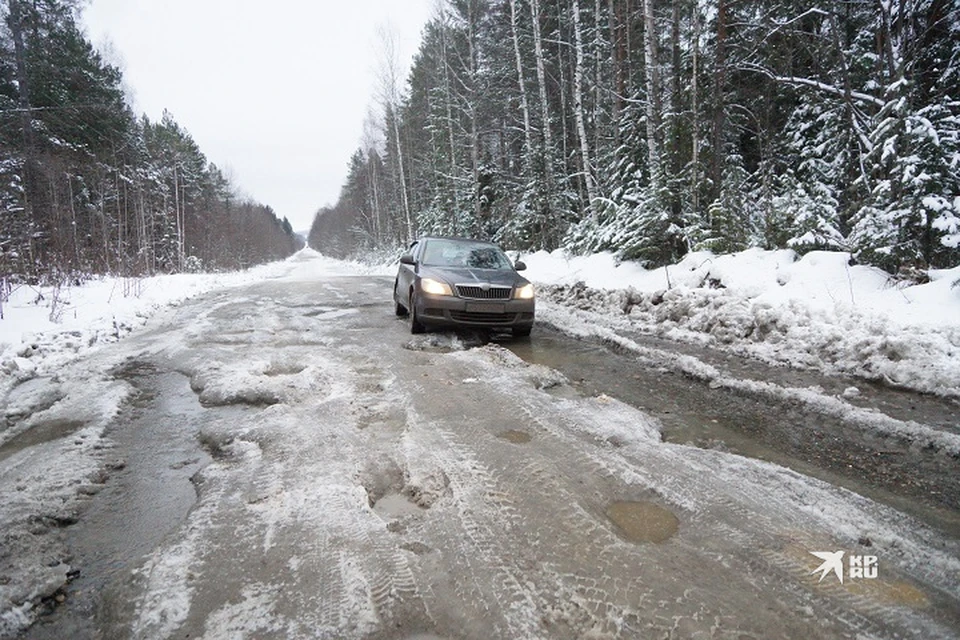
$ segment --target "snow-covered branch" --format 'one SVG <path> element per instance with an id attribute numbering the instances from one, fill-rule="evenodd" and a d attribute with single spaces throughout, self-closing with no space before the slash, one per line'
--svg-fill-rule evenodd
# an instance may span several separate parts
<path id="1" fill-rule="evenodd" d="M 760 66 L 742 62 L 738 67 L 743 70 L 760 73 L 779 83 L 811 87 L 828 94 L 844 98 L 847 94 L 842 89 L 820 81 L 801 77 L 779 75 L 770 70 Z M 854 100 L 881 108 L 886 104 L 882 99 L 861 92 L 851 91 L 849 95 Z"/>

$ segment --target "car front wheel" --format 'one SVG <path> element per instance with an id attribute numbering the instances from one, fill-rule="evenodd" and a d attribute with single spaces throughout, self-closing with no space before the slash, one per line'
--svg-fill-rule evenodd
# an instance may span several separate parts
<path id="1" fill-rule="evenodd" d="M 396 285 L 395 287 L 394 293 L 395 309 L 395 315 L 398 317 L 404 317 L 408 315 L 408 311 L 399 301 L 399 297 L 397 294 Z"/>
<path id="2" fill-rule="evenodd" d="M 409 302 L 407 310 L 409 314 L 409 318 L 411 334 L 419 334 L 424 333 L 425 327 L 419 320 L 416 309 L 416 295 L 415 291 L 411 291 L 409 298 Z"/>

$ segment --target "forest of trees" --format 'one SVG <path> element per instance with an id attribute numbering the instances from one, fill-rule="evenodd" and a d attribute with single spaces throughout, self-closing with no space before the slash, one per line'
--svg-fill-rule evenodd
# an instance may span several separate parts
<path id="1" fill-rule="evenodd" d="M 309 240 L 314 247 L 344 253 L 399 245 L 424 232 L 492 238 L 516 249 L 610 250 L 653 266 L 672 262 L 690 250 L 734 251 L 750 247 L 848 250 L 859 260 L 894 272 L 957 265 L 960 253 L 960 0 L 445 0 L 426 27 L 406 85 L 399 82 L 389 58 L 380 79 L 381 136 L 367 139 L 351 160 L 339 203 L 317 215 Z"/>
<path id="2" fill-rule="evenodd" d="M 207 160 L 187 131 L 165 112 L 158 123 L 135 115 L 125 100 L 118 69 L 105 62 L 76 24 L 82 0 L 0 0 L 0 259 L 0 286 L 20 282 L 57 284 L 81 280 L 95 274 L 141 276 L 164 272 L 239 268 L 291 255 L 302 243 L 286 219 L 279 220 L 271 208 L 239 198 L 223 173 Z"/>

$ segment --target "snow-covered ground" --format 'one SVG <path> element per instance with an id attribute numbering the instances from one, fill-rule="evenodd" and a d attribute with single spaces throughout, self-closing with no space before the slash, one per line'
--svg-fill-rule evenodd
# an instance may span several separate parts
<path id="1" fill-rule="evenodd" d="M 541 285 L 540 298 L 578 311 L 584 321 L 599 328 L 633 330 L 731 350 L 770 362 L 876 379 L 924 392 L 960 398 L 960 286 L 960 268 L 930 272 L 930 283 L 904 287 L 879 269 L 849 265 L 849 254 L 837 252 L 813 252 L 799 258 L 794 252 L 751 249 L 737 254 L 716 256 L 708 252 L 691 253 L 677 264 L 649 271 L 632 262 L 618 263 L 612 255 L 570 256 L 560 250 L 523 255 L 529 269 L 524 275 Z M 93 344 L 115 341 L 142 324 L 157 310 L 218 287 L 234 286 L 289 273 L 292 262 L 286 261 L 228 274 L 186 274 L 140 279 L 107 278 L 57 292 L 19 286 L 3 303 L 0 324 L 0 372 L 8 374 L 7 381 L 33 376 L 37 367 L 52 369 Z M 395 266 L 358 264 L 322 258 L 310 263 L 325 273 L 395 273 Z M 541 305 L 541 319 L 552 319 L 549 306 Z M 320 258 L 309 248 L 303 255 Z"/>
<path id="2" fill-rule="evenodd" d="M 931 283 L 911 286 L 898 285 L 879 269 L 849 265 L 848 253 L 814 252 L 799 258 L 792 250 L 768 251 L 753 249 L 736 254 L 716 256 L 707 252 L 690 253 L 678 264 L 649 271 L 631 262 L 618 263 L 612 255 L 570 256 L 559 250 L 521 256 L 528 266 L 525 275 L 540 286 L 539 317 L 575 334 L 608 338 L 632 331 L 717 347 L 774 363 L 883 380 L 903 387 L 960 398 L 960 286 L 960 268 L 930 272 Z M 2 303 L 0 326 L 0 396 L 19 382 L 51 373 L 95 345 L 119 340 L 155 313 L 210 290 L 287 276 L 308 277 L 336 274 L 394 274 L 394 265 L 371 265 L 328 259 L 307 248 L 292 258 L 236 273 L 172 275 L 138 279 L 106 278 L 58 291 L 22 286 L 14 289 Z M 0 429 L 0 445 L 15 434 Z M 619 338 L 627 349 L 631 341 Z"/>
<path id="3" fill-rule="evenodd" d="M 960 267 L 930 272 L 928 284 L 904 286 L 877 268 L 849 265 L 849 254 L 838 252 L 814 252 L 798 257 L 792 250 L 770 251 L 752 249 L 737 254 L 716 256 L 707 252 L 690 253 L 678 264 L 649 271 L 631 262 L 618 263 L 610 253 L 574 258 L 559 251 L 522 256 L 529 268 L 525 275 L 541 285 L 539 299 L 559 303 L 564 311 L 574 307 L 583 321 L 601 330 L 631 330 L 727 349 L 765 361 L 880 380 L 911 389 L 960 398 L 960 286 Z M 557 324 L 570 321 L 570 316 L 553 314 L 551 305 L 543 305 L 539 317 Z"/>
<path id="4" fill-rule="evenodd" d="M 214 289 L 274 280 L 301 285 L 291 300 L 278 300 L 268 288 L 214 299 L 207 310 L 184 304 L 185 335 L 157 338 L 157 351 L 176 352 L 190 372 L 192 389 L 211 406 L 258 398 L 265 389 L 281 401 L 240 424 L 231 413 L 203 434 L 237 450 L 205 471 L 206 494 L 183 537 L 158 548 L 145 565 L 146 590 L 138 605 L 145 638 L 169 624 L 172 633 L 186 620 L 185 604 L 205 604 L 182 585 L 206 574 L 191 565 L 208 561 L 209 582 L 229 569 L 222 557 L 261 561 L 240 551 L 232 509 L 246 516 L 257 536 L 263 527 L 264 550 L 295 549 L 330 533 L 326 510 L 309 508 L 310 500 L 340 505 L 348 526 L 331 539 L 356 543 L 356 555 L 343 555 L 341 571 L 357 576 L 344 598 L 365 615 L 373 602 L 363 584 L 388 564 L 419 566 L 383 532 L 394 533 L 369 510 L 370 491 L 351 484 L 353 470 L 388 458 L 404 461 L 404 469 L 383 474 L 418 484 L 414 495 L 424 495 L 425 478 L 443 477 L 455 490 L 429 513 L 451 523 L 421 531 L 433 549 L 466 539 L 465 552 L 451 556 L 469 564 L 479 558 L 471 545 L 519 550 L 534 538 L 518 514 L 539 512 L 539 501 L 552 500 L 539 527 L 556 532 L 543 539 L 562 541 L 590 524 L 602 537 L 587 535 L 588 553 L 555 553 L 558 563 L 605 557 L 612 570 L 645 549 L 625 544 L 578 506 L 582 497 L 601 494 L 572 487 L 579 478 L 660 496 L 690 518 L 682 548 L 660 569 L 653 551 L 635 566 L 652 567 L 651 581 L 699 604 L 673 572 L 689 549 L 713 549 L 745 566 L 782 573 L 782 585 L 809 577 L 809 550 L 870 542 L 890 568 L 956 596 L 957 555 L 938 536 L 888 508 L 787 470 L 720 452 L 659 443 L 654 426 L 640 412 L 605 397 L 570 399 L 550 389 L 558 383 L 497 347 L 452 354 L 446 363 L 447 394 L 418 393 L 425 375 L 436 376 L 442 353 L 423 353 L 370 337 L 403 332 L 391 315 L 354 314 L 360 302 L 382 300 L 382 285 L 361 281 L 349 292 L 323 280 L 337 274 L 394 273 L 394 268 L 375 268 L 329 260 L 307 249 L 287 260 L 238 274 L 169 276 L 128 283 L 104 280 L 66 291 L 53 308 L 51 292 L 16 291 L 5 304 L 0 329 L 0 359 L 6 423 L 0 424 L 0 448 L 30 428 L 40 433 L 34 456 L 13 447 L 0 450 L 0 519 L 11 547 L 0 550 L 0 559 L 13 559 L 15 572 L 0 584 L 0 597 L 16 606 L 0 612 L 0 633 L 29 624 L 38 600 L 55 596 L 73 570 L 51 532 L 77 518 L 81 501 L 104 483 L 101 453 L 113 446 L 103 433 L 132 391 L 129 382 L 110 373 L 119 355 L 96 359 L 95 346 L 120 339 L 156 313 L 173 315 L 186 299 Z M 792 355 L 811 351 L 808 332 L 851 332 L 862 338 L 897 340 L 901 327 L 911 327 L 905 345 L 936 336 L 944 375 L 953 375 L 946 344 L 960 344 L 948 313 L 956 315 L 959 292 L 949 286 L 959 270 L 944 274 L 926 287 L 884 291 L 877 272 L 853 268 L 845 290 L 837 254 L 813 254 L 798 262 L 788 253 L 749 252 L 729 257 L 693 256 L 676 267 L 650 272 L 600 256 L 568 259 L 561 254 L 524 256 L 546 299 L 571 300 L 573 310 L 550 301 L 541 308 L 546 320 L 606 336 L 615 329 L 655 330 L 661 325 L 670 336 L 756 350 L 756 356 L 821 367 Z M 474 403 L 488 412 L 512 413 L 513 405 L 490 401 L 516 392 L 526 434 L 536 437 L 544 451 L 517 454 L 489 434 L 480 410 L 449 428 L 450 407 Z M 502 594 L 500 581 L 540 580 L 539 592 L 568 603 L 579 597 L 575 587 L 580 566 L 554 566 L 512 574 L 512 566 L 491 555 L 487 563 L 497 569 L 477 593 Z M 244 622 L 261 623 L 276 604 L 254 585 L 213 612 L 207 637 L 217 637 L 215 626 L 251 607 Z M 754 308 L 766 309 L 784 335 L 769 343 L 705 328 L 710 319 L 729 330 L 764 316 Z M 885 294 L 893 292 L 930 308 L 912 319 Z M 854 309 L 877 322 L 876 328 L 844 328 Z M 735 572 L 719 566 L 711 593 L 720 593 Z M 397 441 L 372 438 L 383 451 L 368 448 L 369 434 L 395 429 Z M 539 625 L 542 607 L 530 605 L 518 620 Z M 215 514 L 220 514 L 222 547 L 209 546 Z M 289 592 L 309 599 L 316 585 L 296 583 Z M 388 606 L 402 608 L 401 590 L 386 589 Z M 517 538 L 499 538 L 504 520 L 516 528 Z M 771 560 L 753 558 L 753 550 L 773 545 Z M 656 319 L 665 304 L 687 312 Z M 920 359 L 904 357 L 892 364 L 920 368 Z M 457 594 L 456 606 L 488 605 Z M 264 317 L 248 312 L 259 304 L 275 306 Z M 336 598 L 318 613 L 336 619 Z M 221 362 L 217 358 L 241 349 L 245 358 Z M 401 542 L 423 553 L 424 543 L 412 538 Z M 298 576 L 299 557 L 282 564 Z M 840 308 L 842 290 L 856 303 Z M 340 322 L 353 323 L 360 332 L 344 332 Z M 310 442 L 313 448 L 302 458 L 295 454 Z M 840 369 L 846 359 L 822 363 Z M 959 387 L 948 379 L 944 394 Z M 725 289 L 701 284 L 716 279 Z M 327 305 L 344 299 L 345 310 Z M 284 534 L 289 544 L 272 546 Z M 618 585 L 640 585 L 626 578 Z"/>
<path id="5" fill-rule="evenodd" d="M 115 342 L 142 325 L 155 313 L 217 288 L 239 286 L 265 279 L 284 277 L 298 264 L 303 273 L 300 257 L 312 257 L 305 275 L 367 273 L 372 269 L 364 265 L 324 258 L 309 248 L 290 259 L 263 265 L 241 272 L 164 275 L 146 278 L 103 278 L 90 281 L 81 286 L 61 288 L 18 286 L 0 300 L 0 396 L 13 384 L 56 369 L 96 344 Z M 0 444 L 5 439 L 0 428 Z"/>

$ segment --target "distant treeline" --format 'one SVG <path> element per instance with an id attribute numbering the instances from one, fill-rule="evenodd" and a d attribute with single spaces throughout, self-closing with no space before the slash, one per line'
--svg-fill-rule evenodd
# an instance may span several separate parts
<path id="1" fill-rule="evenodd" d="M 381 81 L 382 136 L 365 142 L 352 159 L 339 203 L 317 217 L 310 240 L 315 247 L 347 251 L 404 242 L 423 232 L 491 237 L 515 248 L 568 248 L 578 251 L 610 250 L 653 266 L 672 262 L 694 248 L 730 252 L 750 247 L 851 250 L 860 260 L 892 271 L 960 264 L 960 0 L 836 1 L 802 0 L 446 0 L 428 25 L 405 87 L 394 80 L 388 59 Z"/>
<path id="2" fill-rule="evenodd" d="M 189 134 L 166 112 L 158 123 L 135 115 L 125 102 L 120 71 L 104 61 L 76 25 L 81 0 L 0 0 L 0 253 L 0 279 L 55 283 L 100 274 L 135 276 L 190 270 L 233 269 L 284 257 L 298 249 L 301 242 L 286 219 L 279 220 L 269 207 L 238 198 L 225 175 L 206 159 Z"/>

